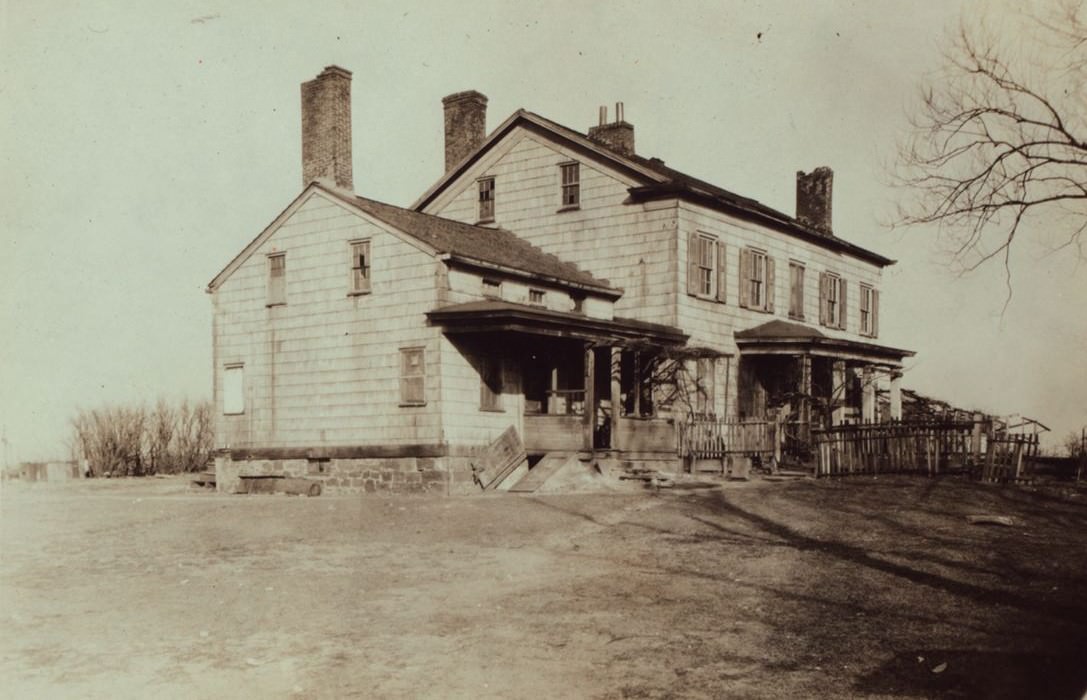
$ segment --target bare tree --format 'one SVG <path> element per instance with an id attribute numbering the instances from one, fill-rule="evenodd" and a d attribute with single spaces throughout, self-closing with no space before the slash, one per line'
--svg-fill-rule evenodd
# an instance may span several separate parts
<path id="1" fill-rule="evenodd" d="M 899 224 L 937 224 L 948 243 L 953 266 L 968 272 L 993 259 L 1002 260 L 1010 294 L 1012 244 L 1019 233 L 1055 235 L 1047 243 L 1053 248 L 1074 247 L 1083 258 L 1082 235 L 1087 225 L 1087 5 L 1081 0 L 1065 0 L 1045 14 L 1019 17 L 1023 26 L 990 32 L 983 18 L 971 25 L 964 21 L 945 53 L 945 69 L 924 81 L 910 139 L 900 145 L 896 180 L 912 194 L 899 210 Z"/>
<path id="2" fill-rule="evenodd" d="M 147 459 L 150 471 L 154 473 L 172 471 L 173 466 L 169 463 L 170 452 L 176 428 L 176 417 L 174 408 L 161 396 L 148 416 L 148 424 L 145 436 Z"/>

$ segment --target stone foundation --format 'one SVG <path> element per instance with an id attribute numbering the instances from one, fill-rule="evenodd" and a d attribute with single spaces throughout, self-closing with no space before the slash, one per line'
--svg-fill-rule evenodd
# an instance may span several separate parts
<path id="1" fill-rule="evenodd" d="M 479 487 L 472 481 L 471 458 L 462 456 L 328 459 L 254 459 L 234 460 L 229 454 L 216 457 L 216 489 L 222 493 L 241 493 L 241 476 L 281 476 L 311 479 L 321 484 L 323 494 L 411 494 L 456 495 L 479 492 Z"/>

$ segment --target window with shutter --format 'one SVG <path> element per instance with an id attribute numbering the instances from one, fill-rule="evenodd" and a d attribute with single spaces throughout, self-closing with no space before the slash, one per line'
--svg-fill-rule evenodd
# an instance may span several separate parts
<path id="1" fill-rule="evenodd" d="M 420 347 L 400 349 L 401 368 L 400 375 L 400 404 L 404 406 L 425 405 L 425 375 L 424 348 Z"/>
<path id="2" fill-rule="evenodd" d="M 827 272 L 820 275 L 820 324 L 832 328 L 845 328 L 846 317 L 845 302 L 846 289 L 844 280 L 836 274 Z"/>
<path id="3" fill-rule="evenodd" d="M 764 251 L 749 248 L 741 251 L 741 282 L 740 286 L 741 306 L 758 310 L 772 312 L 774 308 L 774 262 Z"/>
<path id="4" fill-rule="evenodd" d="M 718 251 L 720 245 L 716 238 L 712 236 L 695 232 L 689 236 L 688 264 L 688 293 L 695 296 L 713 299 L 719 297 L 719 268 L 718 261 L 721 255 Z"/>
<path id="5" fill-rule="evenodd" d="M 277 253 L 268 256 L 268 290 L 267 305 L 269 306 L 286 304 L 286 253 Z"/>
<path id="6" fill-rule="evenodd" d="M 371 291 L 371 280 L 370 241 L 365 239 L 360 241 L 353 241 L 349 243 L 351 280 L 350 285 L 350 292 L 357 294 L 367 293 Z"/>
<path id="7" fill-rule="evenodd" d="M 861 284 L 859 288 L 860 292 L 859 309 L 859 322 L 860 326 L 859 331 L 862 335 L 869 336 L 874 336 L 874 325 L 875 315 L 874 306 L 875 290 L 869 286 Z"/>

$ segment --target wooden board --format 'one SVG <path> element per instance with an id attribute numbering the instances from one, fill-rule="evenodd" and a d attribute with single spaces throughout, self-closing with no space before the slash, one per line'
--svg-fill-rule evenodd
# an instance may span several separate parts
<path id="1" fill-rule="evenodd" d="M 521 479 L 508 490 L 512 492 L 526 493 L 535 491 L 570 460 L 572 455 L 568 453 L 550 453 L 543 458 Z"/>
<path id="2" fill-rule="evenodd" d="M 518 433 L 514 427 L 510 426 L 493 442 L 486 449 L 475 462 L 476 479 L 484 489 L 492 489 L 522 462 L 526 459 L 525 449 Z"/>

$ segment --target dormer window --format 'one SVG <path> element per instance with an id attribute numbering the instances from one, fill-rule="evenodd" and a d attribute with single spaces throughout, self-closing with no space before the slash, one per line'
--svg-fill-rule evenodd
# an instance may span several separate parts
<path id="1" fill-rule="evenodd" d="M 478 181 L 479 195 L 479 222 L 482 223 L 494 221 L 495 215 L 495 177 L 482 178 Z"/>

